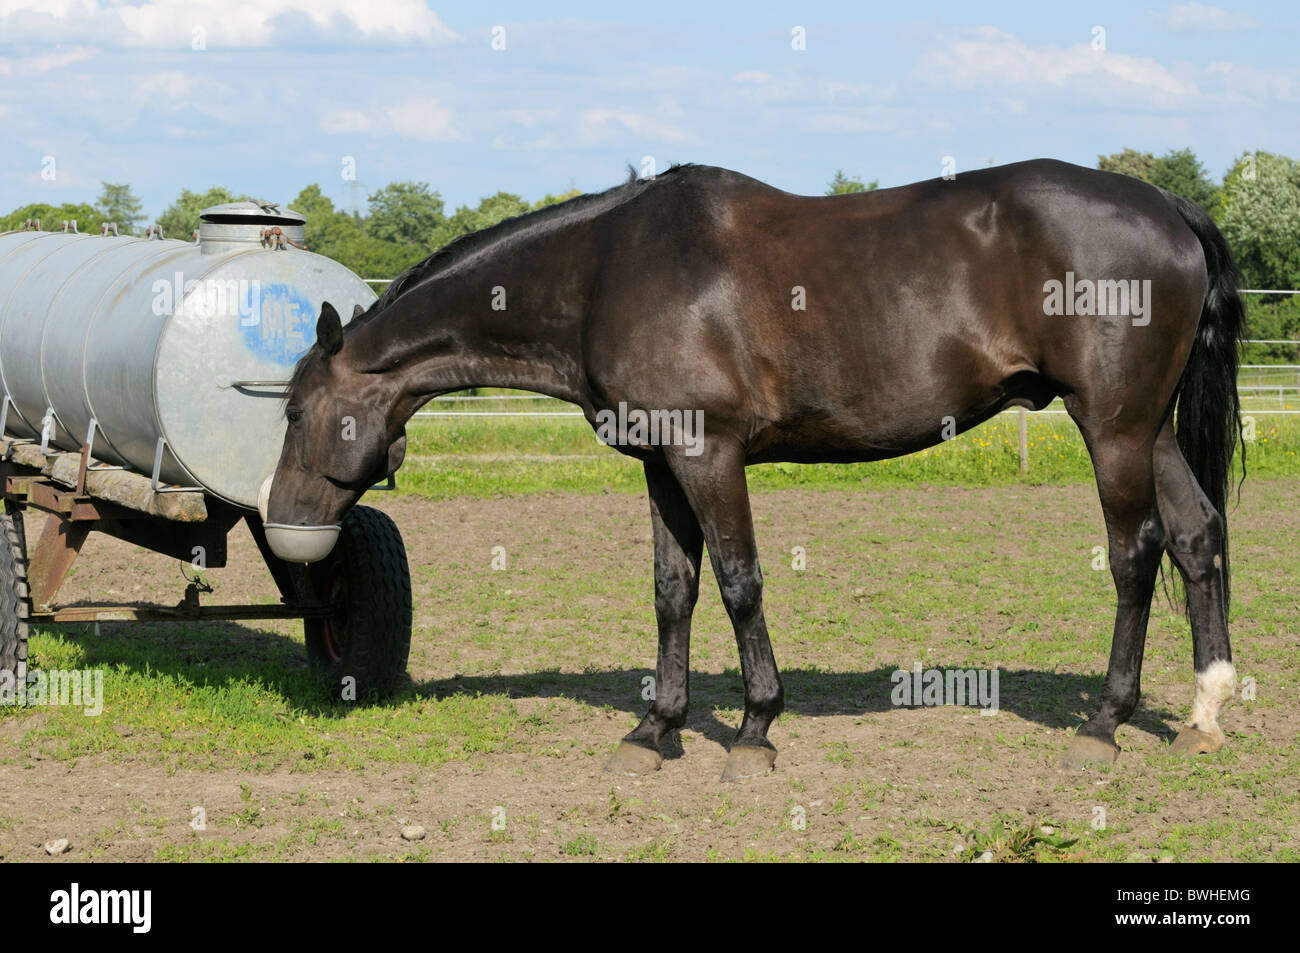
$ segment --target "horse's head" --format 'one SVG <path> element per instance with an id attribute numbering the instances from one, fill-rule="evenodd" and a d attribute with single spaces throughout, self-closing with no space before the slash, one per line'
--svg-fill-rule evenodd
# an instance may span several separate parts
<path id="1" fill-rule="evenodd" d="M 358 371 L 347 362 L 341 318 L 328 302 L 322 306 L 314 345 L 299 362 L 289 386 L 286 405 L 287 430 L 281 456 L 275 472 L 262 484 L 258 506 L 270 546 L 277 556 L 291 562 L 313 562 L 328 556 L 337 538 L 344 516 L 368 488 L 392 475 L 402 463 L 405 450 L 404 420 L 392 420 L 394 401 L 381 376 Z"/>

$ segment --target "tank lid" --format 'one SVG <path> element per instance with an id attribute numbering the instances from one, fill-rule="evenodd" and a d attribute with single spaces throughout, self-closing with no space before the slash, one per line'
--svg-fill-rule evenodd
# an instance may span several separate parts
<path id="1" fill-rule="evenodd" d="M 305 225 L 305 216 L 293 210 L 281 207 L 279 204 L 260 200 L 247 200 L 210 207 L 200 212 L 200 223 L 241 224 L 259 225 L 265 227 L 272 225 Z"/>
<path id="2" fill-rule="evenodd" d="M 260 244 L 266 247 L 283 249 L 286 244 L 302 248 L 305 236 L 305 216 L 275 203 L 258 200 L 249 200 L 209 207 L 200 213 L 199 241 L 203 254 L 228 251 L 239 245 Z"/>

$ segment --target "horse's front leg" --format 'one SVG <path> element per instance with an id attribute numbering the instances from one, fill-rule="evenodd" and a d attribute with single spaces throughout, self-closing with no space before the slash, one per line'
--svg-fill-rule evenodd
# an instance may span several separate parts
<path id="1" fill-rule="evenodd" d="M 692 613 L 697 599 L 703 540 L 700 524 L 675 477 L 665 465 L 647 462 L 645 468 L 652 517 L 655 559 L 655 606 L 659 640 L 657 675 L 651 707 L 638 726 L 625 737 L 605 767 L 607 772 L 631 775 L 645 774 L 658 770 L 662 762 L 660 743 L 665 735 L 686 723 L 689 691 L 689 650 Z"/>
<path id="2" fill-rule="evenodd" d="M 767 738 L 768 729 L 784 707 L 784 691 L 771 648 L 762 605 L 763 585 L 747 489 L 742 446 L 733 438 L 722 436 L 711 439 L 702 455 L 693 457 L 682 454 L 670 456 L 670 465 L 699 519 L 723 601 L 735 631 L 745 689 L 745 708 L 742 723 L 732 743 L 722 779 L 729 782 L 768 773 L 774 766 L 777 751 Z"/>

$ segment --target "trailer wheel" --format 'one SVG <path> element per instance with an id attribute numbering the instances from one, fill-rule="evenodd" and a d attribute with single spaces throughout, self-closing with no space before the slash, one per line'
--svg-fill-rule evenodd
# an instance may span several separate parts
<path id="1" fill-rule="evenodd" d="M 21 510 L 6 503 L 4 512 L 0 514 L 0 686 L 7 691 L 15 687 L 26 678 L 27 671 L 30 600 L 27 578 L 27 558 L 24 527 Z"/>
<path id="2" fill-rule="evenodd" d="M 412 619 L 411 583 L 405 548 L 398 527 L 385 513 L 369 507 L 355 505 L 345 519 L 332 555 L 311 567 L 311 577 L 316 596 L 334 609 L 328 617 L 304 620 L 308 658 L 312 671 L 323 679 L 331 692 L 347 693 L 349 688 L 355 689 L 355 698 L 383 698 L 392 694 L 404 679 L 409 655 Z"/>

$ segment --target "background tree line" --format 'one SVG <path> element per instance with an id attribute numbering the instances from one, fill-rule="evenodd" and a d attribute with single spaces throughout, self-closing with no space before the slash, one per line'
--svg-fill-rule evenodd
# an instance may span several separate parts
<path id="1" fill-rule="evenodd" d="M 1215 182 L 1191 149 L 1175 149 L 1161 156 L 1128 148 L 1098 158 L 1098 169 L 1130 175 L 1189 198 L 1207 211 L 1227 236 L 1248 288 L 1300 290 L 1300 164 L 1289 157 L 1261 151 L 1241 154 L 1220 181 Z M 392 277 L 462 235 L 576 196 L 576 188 L 531 202 L 516 194 L 501 191 L 449 213 L 440 194 L 424 182 L 393 182 L 369 195 L 364 215 L 337 208 L 317 183 L 304 188 L 288 205 L 306 216 L 309 248 L 334 259 L 364 277 Z M 64 220 L 75 220 L 81 232 L 98 232 L 102 222 L 115 222 L 122 234 L 138 233 L 146 220 L 142 205 L 127 184 L 104 183 L 95 204 L 27 205 L 0 219 L 0 231 L 17 228 L 30 219 L 39 219 L 46 230 L 59 230 Z M 1300 340 L 1300 296 L 1249 296 L 1252 338 Z M 216 185 L 202 192 L 183 191 L 156 220 L 167 237 L 188 240 L 197 228 L 201 209 L 248 198 Z M 825 189 L 828 196 L 876 190 L 877 181 L 866 183 L 838 170 Z M 1294 347 L 1254 347 L 1251 358 L 1297 359 Z"/>
<path id="2" fill-rule="evenodd" d="M 1260 151 L 1240 155 L 1219 183 L 1213 181 L 1191 149 L 1173 150 L 1161 156 L 1126 148 L 1121 152 L 1099 157 L 1098 168 L 1133 176 L 1194 200 L 1215 220 L 1231 246 L 1246 288 L 1279 290 L 1300 289 L 1300 163 L 1286 156 Z M 1300 340 L 1300 295 L 1248 295 L 1247 300 L 1250 319 L 1249 338 Z M 1252 345 L 1247 361 L 1283 360 L 1294 363 L 1300 355 L 1295 347 Z"/>
<path id="3" fill-rule="evenodd" d="M 317 183 L 304 188 L 287 206 L 306 216 L 307 243 L 311 250 L 334 259 L 363 277 L 392 277 L 458 237 L 510 218 L 567 200 L 581 193 L 576 188 L 531 202 L 514 193 L 500 192 L 480 200 L 477 206 L 462 206 L 449 214 L 439 193 L 420 182 L 392 182 L 369 196 L 365 215 L 338 209 Z M 44 231 L 60 231 L 65 221 L 75 221 L 78 232 L 99 234 L 102 223 L 115 222 L 121 235 L 141 233 L 145 219 L 141 204 L 127 185 L 102 183 L 102 192 L 95 204 L 71 203 L 55 206 L 44 203 L 27 204 L 0 218 L 0 232 L 20 228 L 28 220 L 39 220 Z M 186 190 L 155 219 L 166 237 L 189 241 L 198 226 L 202 209 L 251 198 L 218 185 L 201 192 Z"/>

